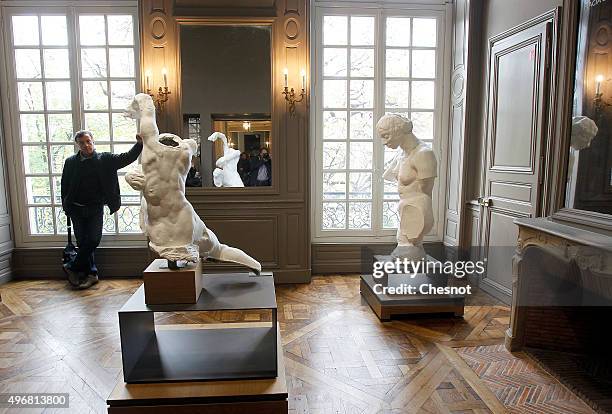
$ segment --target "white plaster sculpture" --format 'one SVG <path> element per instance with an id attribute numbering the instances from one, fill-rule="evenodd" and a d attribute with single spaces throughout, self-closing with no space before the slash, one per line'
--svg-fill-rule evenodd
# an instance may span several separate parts
<path id="1" fill-rule="evenodd" d="M 126 180 L 131 187 L 138 191 L 142 191 L 140 222 L 142 231 L 149 237 L 149 247 L 163 258 L 167 259 L 171 267 L 176 268 L 176 261 L 197 262 L 200 258 L 242 264 L 258 273 L 262 270 L 260 263 L 239 249 L 221 244 L 214 233 L 207 228 L 185 197 L 185 180 L 189 170 L 193 154 L 198 147 L 193 139 L 184 139 L 172 134 L 159 134 L 155 118 L 155 109 L 152 99 L 149 95 L 141 93 L 136 95 L 130 106 L 126 110 L 125 115 L 139 122 L 139 133 L 143 139 L 143 148 L 140 168 L 126 174 Z"/>
<path id="2" fill-rule="evenodd" d="M 591 119 L 585 116 L 573 116 L 572 121 L 571 138 L 570 143 L 571 147 L 576 150 L 581 150 L 589 147 L 593 138 L 598 134 L 598 128 L 595 122 Z"/>
<path id="3" fill-rule="evenodd" d="M 437 161 L 433 151 L 412 133 L 413 125 L 411 121 L 397 114 L 389 114 L 382 117 L 377 124 L 377 132 L 384 145 L 393 149 L 401 149 L 383 174 L 383 178 L 388 181 L 397 182 L 400 200 L 398 210 L 400 220 L 397 232 L 397 240 L 398 244 L 391 255 L 394 259 L 418 260 L 427 257 L 422 244 L 423 237 L 432 229 L 434 222 L 432 203 L 432 192 L 437 171 Z"/>
<path id="4" fill-rule="evenodd" d="M 230 147 L 226 136 L 223 133 L 215 132 L 208 137 L 208 140 L 213 142 L 219 139 L 223 141 L 223 156 L 216 160 L 216 168 L 213 172 L 213 181 L 216 187 L 244 187 L 244 184 L 237 170 L 237 166 L 240 156 L 240 151 Z"/>

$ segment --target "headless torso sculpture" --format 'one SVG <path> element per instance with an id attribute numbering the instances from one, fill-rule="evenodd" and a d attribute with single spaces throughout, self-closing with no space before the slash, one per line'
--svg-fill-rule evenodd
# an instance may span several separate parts
<path id="1" fill-rule="evenodd" d="M 399 222 L 397 233 L 397 240 L 398 244 L 391 255 L 393 259 L 398 259 L 418 260 L 426 257 L 422 242 L 424 236 L 432 229 L 434 222 L 432 207 L 432 192 L 435 179 L 437 175 L 437 163 L 435 155 L 431 149 L 420 141 L 412 132 L 413 126 L 411 121 L 397 114 L 390 114 L 382 117 L 377 124 L 377 132 L 384 145 L 389 148 L 401 150 L 384 173 L 383 178 L 388 181 L 397 182 L 400 200 L 398 208 Z"/>
<path id="2" fill-rule="evenodd" d="M 149 247 L 163 258 L 168 260 L 169 267 L 176 268 L 178 261 L 197 262 L 200 258 L 241 264 L 259 273 L 261 269 L 261 264 L 241 250 L 220 243 L 215 234 L 207 228 L 185 197 L 185 181 L 193 154 L 197 149 L 197 143 L 191 139 L 184 139 L 172 134 L 159 134 L 155 119 L 155 108 L 151 97 L 146 94 L 137 94 L 124 115 L 139 121 L 139 131 L 143 141 L 140 170 L 135 170 L 126 174 L 126 180 L 131 187 L 138 191 L 142 191 L 140 223 L 142 231 L 149 237 Z"/>
<path id="3" fill-rule="evenodd" d="M 227 137 L 223 133 L 215 132 L 209 136 L 208 140 L 213 142 L 219 139 L 222 141 L 224 151 L 223 156 L 216 160 L 216 168 L 213 172 L 213 181 L 216 187 L 244 187 L 244 184 L 237 170 L 237 166 L 241 153 L 228 145 Z"/>

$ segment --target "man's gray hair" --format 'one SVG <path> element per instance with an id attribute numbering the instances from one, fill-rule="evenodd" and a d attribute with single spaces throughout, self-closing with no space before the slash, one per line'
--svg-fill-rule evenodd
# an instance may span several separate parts
<path id="1" fill-rule="evenodd" d="M 88 130 L 80 130 L 74 134 L 74 141 L 76 141 L 80 138 L 86 135 L 89 135 L 92 139 L 93 141 L 94 136 L 92 132 Z"/>
<path id="2" fill-rule="evenodd" d="M 385 115 L 378 121 L 376 126 L 378 130 L 383 130 L 392 133 L 400 132 L 406 134 L 410 134 L 413 129 L 413 124 L 411 120 L 405 117 L 395 113 L 391 113 Z"/>

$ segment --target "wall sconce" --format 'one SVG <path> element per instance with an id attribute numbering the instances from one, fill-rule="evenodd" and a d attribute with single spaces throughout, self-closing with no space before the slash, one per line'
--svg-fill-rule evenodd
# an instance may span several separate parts
<path id="1" fill-rule="evenodd" d="M 601 83 L 605 80 L 603 75 L 600 74 L 595 77 L 596 84 L 595 93 L 595 98 L 593 99 L 596 117 L 596 119 L 600 117 L 602 112 L 607 106 L 611 106 L 611 104 L 603 100 L 603 94 L 601 91 Z"/>
<path id="2" fill-rule="evenodd" d="M 285 99 L 289 104 L 289 108 L 290 116 L 295 116 L 295 105 L 303 100 L 305 96 L 306 78 L 305 70 L 302 69 L 301 73 L 302 83 L 302 87 L 300 97 L 296 99 L 296 94 L 293 87 L 289 91 L 288 84 L 288 70 L 286 67 L 284 70 L 284 89 L 282 93 L 285 97 Z"/>
<path id="3" fill-rule="evenodd" d="M 161 86 L 158 88 L 157 95 L 151 94 L 151 87 L 150 83 L 151 79 L 151 71 L 149 70 L 145 71 L 146 83 L 146 93 L 151 96 L 154 102 L 156 108 L 159 113 L 163 110 L 164 103 L 168 101 L 168 97 L 171 93 L 168 89 L 167 75 L 167 71 L 165 67 L 161 70 L 163 78 L 164 84 L 163 89 Z"/>

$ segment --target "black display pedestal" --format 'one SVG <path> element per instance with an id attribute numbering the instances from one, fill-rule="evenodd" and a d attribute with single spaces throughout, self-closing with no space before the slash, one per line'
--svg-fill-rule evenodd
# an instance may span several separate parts
<path id="1" fill-rule="evenodd" d="M 386 273 L 382 278 L 375 278 L 371 275 L 361 275 L 360 290 L 361 294 L 380 320 L 389 320 L 394 316 L 428 313 L 451 313 L 456 316 L 464 315 L 465 296 L 449 294 L 387 294 L 381 292 L 380 286 L 389 287 L 414 286 L 417 291 L 422 284 L 430 284 L 435 287 L 451 286 L 455 281 L 455 276 L 445 276 L 438 274 L 402 274 Z M 390 256 L 375 255 L 374 262 L 387 262 L 392 261 Z M 427 261 L 433 262 L 437 260 L 428 255 Z"/>
<path id="2" fill-rule="evenodd" d="M 146 305 L 144 287 L 140 287 L 119 311 L 119 319 L 124 378 L 126 383 L 149 383 L 153 382 L 272 378 L 278 376 L 277 351 L 277 307 L 272 276 L 254 277 L 245 274 L 202 275 L 202 291 L 196 304 Z M 230 324 L 220 324 L 204 329 L 190 329 L 188 324 L 185 329 L 155 329 L 154 312 L 220 311 L 235 310 L 258 310 L 269 309 L 272 314 L 271 323 L 234 327 Z"/>
<path id="3" fill-rule="evenodd" d="M 279 374 L 277 378 L 262 379 L 174 382 L 166 382 L 127 384 L 119 380 L 107 401 L 109 414 L 191 414 L 195 413 L 210 414 L 262 413 L 271 414 L 288 414 L 288 394 L 284 372 L 283 353 L 281 352 L 276 355 Z M 277 347 L 280 347 L 280 335 L 277 335 Z"/>

